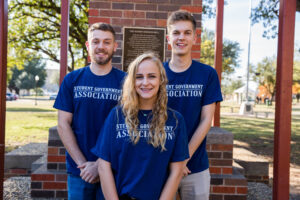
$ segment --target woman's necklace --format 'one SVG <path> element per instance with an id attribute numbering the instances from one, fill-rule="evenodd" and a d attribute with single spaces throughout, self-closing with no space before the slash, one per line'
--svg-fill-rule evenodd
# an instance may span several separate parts
<path id="1" fill-rule="evenodd" d="M 148 113 L 144 113 L 141 109 L 140 111 L 144 117 L 147 117 Z"/>

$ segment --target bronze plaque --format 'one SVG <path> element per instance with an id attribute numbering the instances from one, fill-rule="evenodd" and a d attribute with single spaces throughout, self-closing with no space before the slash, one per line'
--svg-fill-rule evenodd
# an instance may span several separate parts
<path id="1" fill-rule="evenodd" d="M 127 69 L 129 65 L 135 58 L 143 53 L 148 51 L 152 51 L 157 54 L 162 62 L 164 61 L 165 57 L 165 46 L 166 30 L 163 28 L 138 28 L 124 27 L 123 36 L 123 54 L 122 58 L 123 60 L 122 64 L 123 68 L 123 71 L 127 71 Z"/>

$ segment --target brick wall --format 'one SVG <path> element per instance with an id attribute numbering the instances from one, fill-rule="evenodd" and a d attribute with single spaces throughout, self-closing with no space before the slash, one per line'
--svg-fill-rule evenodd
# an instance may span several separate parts
<path id="1" fill-rule="evenodd" d="M 171 12 L 181 9 L 192 12 L 196 19 L 197 23 L 197 30 L 198 36 L 197 43 L 193 46 L 192 59 L 200 59 L 201 26 L 202 0 L 121 0 L 113 0 L 109 1 L 101 0 L 90 0 L 89 19 L 89 24 L 97 22 L 103 22 L 111 24 L 114 28 L 116 32 L 116 37 L 118 44 L 118 49 L 112 61 L 114 67 L 122 68 L 122 50 L 123 28 L 124 26 L 141 27 L 147 27 L 166 28 L 166 24 L 167 18 Z M 171 54 L 170 49 L 166 42 L 165 60 L 169 59 Z"/>

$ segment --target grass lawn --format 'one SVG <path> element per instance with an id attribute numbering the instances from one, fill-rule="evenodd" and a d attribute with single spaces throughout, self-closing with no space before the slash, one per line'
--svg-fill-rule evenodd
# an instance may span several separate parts
<path id="1" fill-rule="evenodd" d="M 33 100 L 25 100 L 21 99 L 16 101 L 10 101 L 6 102 L 7 107 L 6 116 L 6 133 L 5 138 L 6 152 L 14 149 L 20 146 L 33 142 L 42 142 L 47 143 L 48 139 L 48 129 L 53 126 L 57 125 L 57 114 L 56 110 L 52 108 L 54 101 L 38 101 L 36 106 L 34 105 L 35 101 Z"/>
<path id="2" fill-rule="evenodd" d="M 268 157 L 272 159 L 273 153 L 274 129 L 274 119 L 269 118 L 265 118 L 243 117 L 235 115 L 230 116 L 221 114 L 221 127 L 227 130 L 232 132 L 234 136 L 234 140 L 242 141 L 243 147 L 259 155 Z M 296 114 L 292 115 L 292 123 L 291 146 L 291 163 L 298 165 L 300 165 L 300 112 L 300 105 L 296 106 L 293 106 L 293 112 L 299 112 Z M 274 111 L 274 105 L 269 107 L 263 105 L 255 106 L 255 109 Z"/>

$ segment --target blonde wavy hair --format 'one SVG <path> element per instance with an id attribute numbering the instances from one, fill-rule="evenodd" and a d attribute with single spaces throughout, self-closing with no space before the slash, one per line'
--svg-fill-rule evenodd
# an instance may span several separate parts
<path id="1" fill-rule="evenodd" d="M 139 97 L 136 91 L 135 87 L 136 77 L 136 73 L 139 66 L 143 61 L 147 60 L 151 60 L 159 68 L 160 76 L 160 83 L 158 92 L 157 97 L 152 109 L 152 113 L 150 117 L 148 115 L 148 122 L 150 126 L 149 133 L 148 143 L 152 144 L 155 148 L 160 147 L 162 151 L 166 150 L 165 146 L 166 138 L 166 133 L 164 128 L 167 120 L 167 94 L 166 90 L 167 78 L 165 70 L 160 60 L 155 54 L 151 52 L 147 52 L 139 56 L 133 61 L 130 64 L 128 68 L 128 74 L 124 82 L 122 93 L 121 104 L 123 113 L 125 116 L 125 122 L 127 126 L 131 140 L 135 144 L 137 144 L 141 136 L 138 133 L 138 128 L 139 124 L 138 114 L 140 106 Z"/>

